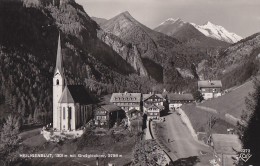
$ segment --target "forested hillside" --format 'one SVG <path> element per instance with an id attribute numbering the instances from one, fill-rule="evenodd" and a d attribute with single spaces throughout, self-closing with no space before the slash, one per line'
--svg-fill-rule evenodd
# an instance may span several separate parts
<path id="1" fill-rule="evenodd" d="M 260 54 L 260 33 L 255 34 L 250 36 L 232 45 L 226 49 L 218 52 L 219 53 L 212 53 L 210 57 L 207 61 L 204 61 L 201 65 L 200 69 L 198 70 L 200 75 L 204 75 L 206 79 L 217 79 L 215 78 L 221 79 L 223 84 L 224 88 L 229 88 L 235 86 L 240 85 L 250 78 L 259 74 Z"/>
<path id="2" fill-rule="evenodd" d="M 52 112 L 52 80 L 55 64 L 58 37 L 59 31 L 61 35 L 62 53 L 64 61 L 65 74 L 69 84 L 83 84 L 96 95 L 106 94 L 115 91 L 123 91 L 127 90 L 148 92 L 156 82 L 148 78 L 141 78 L 129 64 L 119 55 L 107 45 L 97 38 L 97 32 L 98 26 L 84 11 L 82 7 L 77 4 L 72 0 L 63 1 L 63 4 L 59 4 L 59 1 L 31 0 L 15 1 L 0 1 L 0 64 L 1 68 L 0 73 L 0 85 L 1 89 L 0 94 L 0 98 L 1 108 L 9 107 L 11 111 L 18 113 L 28 118 L 41 121 L 50 119 Z M 0 111 L 3 115 L 5 110 L 1 109 Z"/>

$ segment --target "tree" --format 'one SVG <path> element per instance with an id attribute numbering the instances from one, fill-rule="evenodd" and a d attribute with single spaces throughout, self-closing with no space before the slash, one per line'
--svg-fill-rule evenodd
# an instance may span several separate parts
<path id="1" fill-rule="evenodd" d="M 204 98 L 201 92 L 199 91 L 195 91 L 193 94 L 194 98 L 197 102 L 202 102 L 200 101 L 204 100 Z"/>
<path id="2" fill-rule="evenodd" d="M 255 91 L 247 97 L 245 101 L 246 101 L 247 110 L 243 112 L 242 116 L 241 117 L 241 122 L 238 123 L 238 133 L 243 145 L 244 150 L 245 149 L 250 149 L 250 154 L 253 156 L 245 163 L 242 162 L 239 164 L 244 165 L 259 165 L 260 163 L 260 157 L 259 159 L 260 153 L 260 144 L 259 139 L 260 141 L 260 136 L 258 131 L 260 127 L 260 83 L 258 79 L 254 80 L 254 85 Z"/>
<path id="3" fill-rule="evenodd" d="M 133 166 L 144 166 L 142 165 L 151 166 L 158 166 L 163 164 L 166 160 L 166 159 L 163 153 L 159 152 L 158 147 L 155 141 L 156 140 L 143 140 L 145 141 L 141 141 L 138 143 L 136 145 L 133 152 L 132 165 Z"/>
<path id="4" fill-rule="evenodd" d="M 28 118 L 28 122 L 26 123 L 31 124 L 33 120 L 31 113 Z"/>
<path id="5" fill-rule="evenodd" d="M 20 126 L 21 128 L 19 117 L 11 114 L 8 117 L 5 124 L 4 123 L 3 129 L 1 133 L 1 138 L 0 155 L 0 159 L 1 159 L 5 160 L 9 158 L 10 159 L 12 160 L 12 156 L 11 159 L 9 156 L 12 152 L 16 151 L 15 150 L 18 146 L 20 139 L 19 135 L 18 137 Z"/>

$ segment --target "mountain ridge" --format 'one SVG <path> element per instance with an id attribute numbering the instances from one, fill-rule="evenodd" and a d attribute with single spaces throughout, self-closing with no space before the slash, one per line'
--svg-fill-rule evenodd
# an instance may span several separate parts
<path id="1" fill-rule="evenodd" d="M 129 12 L 124 12 L 117 15 L 110 19 L 104 24 L 99 27 L 107 33 L 115 35 L 123 41 L 131 45 L 135 45 L 141 56 L 142 61 L 148 73 L 151 77 L 164 84 L 164 86 L 169 88 L 169 90 L 177 88 L 177 89 L 183 86 L 187 86 L 197 78 L 195 69 L 194 65 L 198 64 L 203 58 L 207 58 L 207 48 L 203 47 L 196 47 L 190 44 L 182 42 L 175 38 L 159 32 L 152 30 L 133 18 Z M 179 81 L 180 83 L 182 85 L 177 85 Z M 188 80 L 192 80 L 189 84 Z M 211 49 L 216 49 L 214 48 L 208 48 Z"/>
<path id="2" fill-rule="evenodd" d="M 177 24 L 178 22 L 184 24 L 189 24 L 191 25 L 207 37 L 213 38 L 214 39 L 223 41 L 232 44 L 237 42 L 242 39 L 242 37 L 234 33 L 227 31 L 223 26 L 217 25 L 214 24 L 209 21 L 202 25 L 197 25 L 194 23 L 186 22 L 180 19 L 181 18 L 173 19 L 175 18 L 170 18 L 165 21 L 161 23 L 155 28 L 154 27 L 155 31 L 157 28 L 157 31 L 161 29 L 160 27 L 170 25 Z M 173 35 L 174 31 L 172 34 L 168 34 L 169 36 Z M 164 30 L 164 33 L 168 33 L 168 32 Z M 173 27 L 173 29 L 176 29 L 176 27 Z"/>
<path id="3" fill-rule="evenodd" d="M 217 54 L 213 56 L 202 65 L 202 69 L 207 69 L 208 73 L 205 71 L 208 79 L 212 79 L 216 78 L 221 79 L 224 86 L 224 88 L 228 88 L 240 85 L 247 81 L 253 77 L 260 75 L 260 67 L 259 69 L 260 61 L 260 33 L 256 33 L 233 44 L 226 49 L 221 51 Z M 201 76 L 201 72 L 199 68 L 198 72 Z"/>
<path id="4" fill-rule="evenodd" d="M 214 24 L 209 21 L 203 25 L 197 25 L 193 23 L 191 24 L 196 28 L 200 31 L 200 32 L 209 37 L 224 41 L 228 42 L 229 43 L 235 43 L 243 39 L 242 37 L 234 33 L 227 31 L 223 26 L 217 25 Z"/>
<path id="5" fill-rule="evenodd" d="M 170 18 L 163 22 L 157 27 L 153 30 L 160 32 L 178 39 L 179 40 L 188 44 L 200 47 L 224 47 L 228 45 L 227 43 L 219 40 L 208 37 L 202 33 L 191 24 L 192 23 L 186 22 L 184 21 L 179 18 L 177 19 Z"/>

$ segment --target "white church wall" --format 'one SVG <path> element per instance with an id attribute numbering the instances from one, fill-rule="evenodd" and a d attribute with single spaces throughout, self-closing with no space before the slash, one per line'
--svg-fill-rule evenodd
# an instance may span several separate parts
<path id="1" fill-rule="evenodd" d="M 61 120 L 61 130 L 66 130 L 64 131 L 71 129 L 71 130 L 75 130 L 76 129 L 75 122 L 75 107 L 74 103 L 62 103 L 61 106 L 61 113 L 62 111 Z M 69 126 L 69 108 L 71 108 L 71 112 L 70 127 Z"/>
<path id="2" fill-rule="evenodd" d="M 61 129 L 59 124 L 60 124 L 61 115 L 60 114 L 59 100 L 61 97 L 64 85 L 64 81 L 62 77 L 59 72 L 58 70 L 55 74 L 54 78 L 53 79 L 53 128 L 57 128 L 55 129 L 59 130 Z"/>

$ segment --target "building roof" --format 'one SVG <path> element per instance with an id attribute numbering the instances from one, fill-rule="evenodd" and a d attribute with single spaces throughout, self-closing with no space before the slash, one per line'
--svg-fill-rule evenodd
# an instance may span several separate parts
<path id="1" fill-rule="evenodd" d="M 94 101 L 90 94 L 88 93 L 83 85 L 67 85 L 64 89 L 61 97 L 59 101 L 59 103 L 73 103 L 86 104 L 90 104 L 94 103 Z"/>
<path id="2" fill-rule="evenodd" d="M 144 101 L 154 95 L 156 95 L 158 97 L 163 99 L 163 98 L 162 94 L 155 94 L 151 93 L 149 94 L 143 94 L 143 101 Z"/>
<path id="3" fill-rule="evenodd" d="M 212 134 L 212 139 L 214 148 L 217 154 L 235 155 L 236 153 L 236 151 L 240 151 L 242 147 L 239 139 L 237 135 L 229 134 Z"/>
<path id="4" fill-rule="evenodd" d="M 151 104 L 149 105 L 145 105 L 144 107 L 148 108 L 146 109 L 153 108 L 159 108 L 161 110 L 165 109 L 163 108 L 165 107 L 161 105 Z"/>
<path id="5" fill-rule="evenodd" d="M 58 43 L 57 54 L 56 65 L 55 72 L 56 74 L 57 70 L 59 71 L 62 76 L 63 74 L 63 64 L 62 59 L 61 48 L 61 44 L 60 35 L 59 33 Z"/>
<path id="6" fill-rule="evenodd" d="M 141 102 L 141 93 L 130 93 L 124 92 L 126 93 L 113 93 L 111 97 L 110 102 Z"/>
<path id="7" fill-rule="evenodd" d="M 102 108 L 108 112 L 111 112 L 123 110 L 121 108 L 115 105 L 102 105 L 101 108 Z"/>
<path id="8" fill-rule="evenodd" d="M 198 87 L 201 88 L 221 88 L 222 86 L 222 82 L 219 80 L 201 80 L 203 81 L 198 81 Z"/>
<path id="9" fill-rule="evenodd" d="M 130 110 L 126 113 L 130 114 L 138 112 L 136 113 L 141 113 L 143 112 L 134 108 Z"/>
<path id="10" fill-rule="evenodd" d="M 181 94 L 173 93 L 169 93 L 168 95 L 167 93 L 167 98 L 171 101 L 193 101 L 194 99 L 192 94 Z"/>

